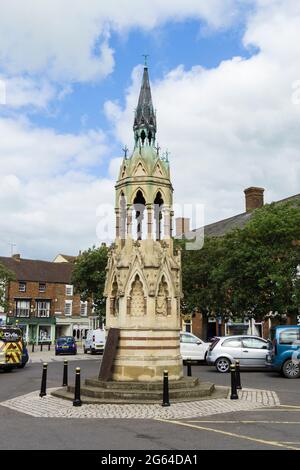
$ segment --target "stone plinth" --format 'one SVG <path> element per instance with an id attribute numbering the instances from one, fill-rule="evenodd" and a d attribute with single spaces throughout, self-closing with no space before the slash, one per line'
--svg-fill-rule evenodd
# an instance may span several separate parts
<path id="1" fill-rule="evenodd" d="M 163 387 L 162 379 L 158 382 L 125 382 L 115 381 L 105 382 L 95 379 L 86 379 L 85 383 L 81 389 L 81 399 L 83 403 L 101 404 L 112 403 L 124 404 L 143 403 L 162 403 Z M 198 378 L 186 377 L 178 380 L 169 382 L 169 396 L 171 402 L 182 402 L 193 401 L 209 397 L 212 395 L 215 389 L 214 385 L 208 382 L 203 382 Z M 66 389 L 61 389 L 51 392 L 54 396 L 71 400 L 74 398 L 74 386 L 70 386 Z"/>

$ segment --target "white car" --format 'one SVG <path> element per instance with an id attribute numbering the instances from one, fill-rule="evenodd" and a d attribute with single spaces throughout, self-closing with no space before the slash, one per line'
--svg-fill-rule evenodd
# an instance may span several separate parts
<path id="1" fill-rule="evenodd" d="M 211 344 L 212 343 L 207 343 L 203 341 L 193 334 L 186 332 L 180 332 L 180 351 L 183 361 L 190 359 L 196 361 L 202 361 L 206 360 L 207 351 Z"/>
<path id="2" fill-rule="evenodd" d="M 88 351 L 92 354 L 101 353 L 103 353 L 105 345 L 105 330 L 103 330 L 99 328 L 99 329 L 92 330 L 88 330 L 84 345 L 84 351 L 85 355 Z"/>

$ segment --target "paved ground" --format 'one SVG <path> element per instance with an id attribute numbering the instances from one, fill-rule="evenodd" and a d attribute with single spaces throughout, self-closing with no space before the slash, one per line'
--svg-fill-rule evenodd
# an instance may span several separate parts
<path id="1" fill-rule="evenodd" d="M 160 417 L 156 419 L 90 419 L 38 418 L 21 413 L 0 405 L 0 418 L 2 426 L 5 430 L 0 441 L 0 449 L 90 449 L 171 450 L 192 449 L 300 449 L 300 380 L 288 380 L 268 372 L 242 372 L 243 387 L 276 391 L 282 404 L 266 408 L 195 417 Z M 10 373 L 0 373 L 0 402 L 36 391 L 40 388 L 41 364 L 30 363 L 24 370 L 14 371 Z M 70 377 L 76 366 L 81 366 L 83 378 L 97 375 L 101 359 L 96 357 L 72 362 L 70 356 Z M 229 385 L 230 376 L 215 373 L 209 366 L 195 366 L 192 373 L 220 385 Z M 62 363 L 50 362 L 49 367 L 48 387 L 56 387 L 61 385 L 62 375 Z"/>
<path id="2" fill-rule="evenodd" d="M 91 355 L 90 353 L 84 354 L 82 346 L 78 346 L 76 355 L 60 355 L 56 356 L 54 350 L 54 346 L 51 346 L 50 351 L 48 350 L 48 346 L 44 346 L 41 352 L 40 347 L 36 347 L 34 352 L 32 354 L 31 345 L 28 349 L 30 358 L 28 363 L 53 362 L 62 362 L 66 359 L 71 361 L 86 360 L 99 360 L 99 354 Z"/>

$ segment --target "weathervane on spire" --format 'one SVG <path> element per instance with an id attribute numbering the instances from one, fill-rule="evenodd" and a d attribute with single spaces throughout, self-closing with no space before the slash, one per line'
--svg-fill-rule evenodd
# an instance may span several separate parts
<path id="1" fill-rule="evenodd" d="M 150 54 L 142 54 L 142 55 L 144 58 L 144 66 L 147 67 L 148 67 L 148 63 L 147 62 L 149 55 Z"/>
<path id="2" fill-rule="evenodd" d="M 127 159 L 127 154 L 129 150 L 126 144 L 125 147 L 122 149 L 124 153 L 125 159 Z"/>

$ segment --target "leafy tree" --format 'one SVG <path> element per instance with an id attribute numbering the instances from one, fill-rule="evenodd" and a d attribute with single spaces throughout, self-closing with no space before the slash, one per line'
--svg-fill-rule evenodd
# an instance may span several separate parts
<path id="1" fill-rule="evenodd" d="M 236 318 L 246 316 L 261 319 L 270 312 L 289 315 L 295 323 L 299 311 L 300 297 L 300 204 L 294 200 L 287 203 L 267 205 L 254 212 L 249 222 L 244 228 L 232 230 L 223 237 L 206 237 L 204 247 L 198 251 L 186 251 L 181 241 L 182 250 L 183 302 L 183 310 L 190 312 L 198 308 L 204 316 L 213 315 Z"/>
<path id="2" fill-rule="evenodd" d="M 182 313 L 191 313 L 197 311 L 201 311 L 203 318 L 203 334 L 206 335 L 207 321 L 209 316 L 214 315 L 219 315 L 224 306 L 224 294 L 220 285 L 214 277 L 214 268 L 220 261 L 223 255 L 222 239 L 216 237 L 212 238 L 206 238 L 202 250 L 186 250 L 184 240 L 179 243 L 182 250 L 182 286 L 183 290 Z"/>
<path id="3" fill-rule="evenodd" d="M 215 276 L 223 285 L 228 295 L 229 306 L 234 314 L 247 314 L 257 318 L 261 318 L 270 312 L 289 315 L 296 321 L 296 317 L 299 311 L 300 299 L 300 278 L 299 274 L 300 258 L 300 207 L 299 202 L 291 201 L 287 203 L 267 205 L 255 212 L 247 225 L 242 229 L 232 231 L 225 236 L 223 241 L 225 255 L 222 262 L 215 271 Z"/>
<path id="4" fill-rule="evenodd" d="M 95 247 L 91 248 L 79 255 L 76 260 L 72 276 L 72 282 L 75 288 L 75 291 L 80 294 L 82 300 L 85 301 L 92 299 L 93 306 L 96 314 L 105 319 L 105 298 L 103 294 L 105 283 L 106 271 L 108 248 L 103 244 L 102 246 L 97 248 Z"/>
<path id="5" fill-rule="evenodd" d="M 0 306 L 4 311 L 8 309 L 8 305 L 6 293 L 7 285 L 9 282 L 15 280 L 15 274 L 11 271 L 7 269 L 4 265 L 0 263 Z"/>

